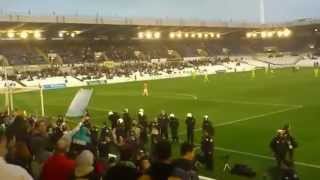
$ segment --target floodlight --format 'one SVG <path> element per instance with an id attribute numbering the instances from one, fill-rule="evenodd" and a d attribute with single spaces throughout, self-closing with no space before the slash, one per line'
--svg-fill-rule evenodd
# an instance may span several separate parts
<path id="1" fill-rule="evenodd" d="M 75 34 L 77 33 L 73 32 L 69 35 L 73 38 L 77 35 Z"/>
<path id="2" fill-rule="evenodd" d="M 249 33 L 246 33 L 246 37 L 249 38 L 251 38 L 253 34 L 251 32 L 247 32 Z"/>
<path id="3" fill-rule="evenodd" d="M 283 32 L 285 37 L 289 37 L 292 33 L 291 30 L 287 29 L 286 28 Z"/>
<path id="4" fill-rule="evenodd" d="M 33 36 L 34 34 L 34 38 L 39 39 L 41 39 L 42 36 L 41 31 L 37 31 L 39 30 L 35 31 L 34 30 Z"/>
<path id="5" fill-rule="evenodd" d="M 219 34 L 218 32 L 216 35 L 216 39 L 217 37 L 219 39 L 221 36 L 220 32 Z"/>
<path id="6" fill-rule="evenodd" d="M 169 37 L 172 39 L 176 38 L 175 37 L 175 33 L 174 32 L 170 32 Z"/>
<path id="7" fill-rule="evenodd" d="M 139 32 L 138 34 L 138 38 L 141 39 L 145 38 L 144 37 L 144 33 L 143 32 Z"/>
<path id="8" fill-rule="evenodd" d="M 28 38 L 28 33 L 26 31 L 22 31 L 20 34 L 20 36 L 23 40 L 24 39 Z"/>
<path id="9" fill-rule="evenodd" d="M 189 37 L 189 33 L 185 33 L 184 35 L 186 39 L 187 38 Z"/>
<path id="10" fill-rule="evenodd" d="M 15 32 L 11 30 L 10 31 L 9 30 L 7 34 L 8 38 L 14 38 L 15 36 Z"/>
<path id="11" fill-rule="evenodd" d="M 152 33 L 149 31 L 148 30 L 145 34 L 146 38 L 148 39 L 152 39 Z"/>
<path id="12" fill-rule="evenodd" d="M 277 36 L 280 38 L 284 36 L 284 32 L 282 31 L 277 31 Z"/>
<path id="13" fill-rule="evenodd" d="M 203 34 L 201 33 L 196 34 L 198 35 L 198 38 L 202 38 L 203 36 Z"/>
<path id="14" fill-rule="evenodd" d="M 176 34 L 177 38 L 180 38 L 178 39 L 182 38 L 182 34 L 183 33 L 179 32 Z"/>
<path id="15" fill-rule="evenodd" d="M 59 35 L 60 39 L 61 38 L 64 36 L 64 32 L 62 31 L 60 31 L 58 35 Z"/>
<path id="16" fill-rule="evenodd" d="M 269 31 L 268 33 L 267 31 L 267 36 L 268 38 L 272 38 L 274 34 L 274 32 L 273 31 Z"/>
<path id="17" fill-rule="evenodd" d="M 208 33 L 204 34 L 204 38 L 207 39 L 208 38 L 208 34 L 206 34 Z"/>
<path id="18" fill-rule="evenodd" d="M 210 37 L 213 38 L 214 38 L 214 33 L 209 33 Z"/>
<path id="19" fill-rule="evenodd" d="M 192 38 L 195 38 L 196 36 L 195 32 L 194 34 L 193 32 L 191 35 Z"/>
<path id="20" fill-rule="evenodd" d="M 262 33 L 261 31 L 261 36 L 262 38 L 266 38 L 267 36 L 267 32 L 263 31 Z"/>
<path id="21" fill-rule="evenodd" d="M 159 39 L 161 37 L 161 33 L 159 32 L 154 32 L 154 38 Z"/>

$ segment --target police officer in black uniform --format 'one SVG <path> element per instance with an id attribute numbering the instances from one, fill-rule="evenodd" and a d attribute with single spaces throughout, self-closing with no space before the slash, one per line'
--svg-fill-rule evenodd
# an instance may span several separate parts
<path id="1" fill-rule="evenodd" d="M 209 132 L 207 133 L 211 136 L 214 136 L 214 129 L 212 124 L 210 120 L 209 119 L 208 115 L 205 115 L 203 119 L 202 128 L 204 133 L 205 132 Z"/>
<path id="2" fill-rule="evenodd" d="M 160 126 L 160 134 L 162 139 L 167 140 L 168 140 L 169 136 L 168 133 L 169 123 L 169 119 L 167 114 L 163 109 L 161 113 L 158 117 L 158 121 Z"/>
<path id="3" fill-rule="evenodd" d="M 179 121 L 172 112 L 169 116 L 169 123 L 171 131 L 171 137 L 173 142 L 178 142 L 179 140 L 178 133 L 179 125 Z"/>
<path id="4" fill-rule="evenodd" d="M 194 143 L 194 133 L 195 123 L 195 119 L 192 114 L 193 113 L 188 113 L 185 121 L 187 128 L 187 143 L 192 144 Z"/>
<path id="5" fill-rule="evenodd" d="M 208 170 L 213 170 L 213 159 L 214 143 L 213 138 L 209 133 L 205 131 L 204 134 L 203 138 L 202 136 L 201 147 L 201 151 L 203 154 L 203 160 L 205 165 Z"/>
<path id="6" fill-rule="evenodd" d="M 114 130 L 112 129 L 116 128 L 118 118 L 119 119 L 120 118 L 117 112 L 110 111 L 108 114 L 108 118 L 111 124 L 111 129 Z"/>
<path id="7" fill-rule="evenodd" d="M 129 111 L 126 107 L 126 109 L 124 109 L 124 111 L 122 115 L 122 119 L 124 120 L 125 128 L 125 129 L 128 134 L 129 135 L 130 135 L 130 131 L 132 126 L 132 119 L 129 113 Z"/>
<path id="8" fill-rule="evenodd" d="M 289 148 L 288 150 L 288 145 L 285 136 L 285 131 L 281 129 L 277 131 L 277 135 L 273 138 L 270 144 L 270 147 L 273 152 L 277 162 L 278 167 L 280 167 L 284 164 L 287 164 L 287 160 L 286 158 L 288 154 Z"/>
<path id="9" fill-rule="evenodd" d="M 151 122 L 150 126 L 151 140 L 151 145 L 152 147 L 160 141 L 162 137 L 160 132 L 161 130 L 160 123 L 159 123 L 157 118 L 156 118 Z"/>
<path id="10" fill-rule="evenodd" d="M 147 142 L 148 140 L 148 123 L 146 115 L 144 114 L 144 110 L 142 109 L 140 109 L 138 113 L 138 123 L 141 131 L 140 136 L 140 142 L 143 147 Z"/>
<path id="11" fill-rule="evenodd" d="M 101 129 L 99 139 L 98 149 L 100 158 L 103 158 L 108 159 L 108 155 L 110 150 L 110 147 L 112 143 L 112 133 L 110 128 L 106 126 L 106 122 L 103 127 Z"/>

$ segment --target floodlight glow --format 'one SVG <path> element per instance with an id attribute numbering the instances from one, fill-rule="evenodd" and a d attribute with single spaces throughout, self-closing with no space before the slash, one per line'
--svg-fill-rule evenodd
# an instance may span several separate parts
<path id="1" fill-rule="evenodd" d="M 161 35 L 161 33 L 159 32 L 155 32 L 154 34 L 154 38 L 159 39 L 160 39 Z"/>
<path id="2" fill-rule="evenodd" d="M 246 33 L 246 37 L 249 38 L 251 38 L 253 34 L 251 32 L 247 32 L 249 33 Z"/>
<path id="3" fill-rule="evenodd" d="M 284 32 L 282 31 L 278 31 L 277 34 L 278 37 L 280 38 L 284 36 Z"/>
<path id="4" fill-rule="evenodd" d="M 174 32 L 170 32 L 169 37 L 172 39 L 176 38 L 175 37 L 175 33 Z"/>
<path id="5" fill-rule="evenodd" d="M 9 30 L 7 34 L 8 38 L 14 38 L 15 36 L 15 32 L 11 30 L 10 31 Z"/>
<path id="6" fill-rule="evenodd" d="M 77 33 L 73 32 L 69 35 L 73 38 L 77 35 L 75 34 Z"/>
<path id="7" fill-rule="evenodd" d="M 22 31 L 20 34 L 20 36 L 23 40 L 24 39 L 28 38 L 28 33 L 26 31 Z"/>
<path id="8" fill-rule="evenodd" d="M 272 38 L 274 34 L 274 32 L 273 31 L 269 31 L 267 34 L 267 35 L 268 38 Z"/>
<path id="9" fill-rule="evenodd" d="M 203 36 L 203 34 L 201 33 L 196 34 L 198 35 L 198 38 L 202 38 Z"/>
<path id="10" fill-rule="evenodd" d="M 189 37 L 189 33 L 185 33 L 184 35 L 186 39 L 187 38 Z"/>
<path id="11" fill-rule="evenodd" d="M 266 38 L 267 36 L 267 32 L 263 31 L 262 33 L 261 31 L 261 36 L 262 38 Z"/>
<path id="12" fill-rule="evenodd" d="M 255 38 L 257 37 L 257 33 L 252 33 L 252 37 Z"/>
<path id="13" fill-rule="evenodd" d="M 204 34 L 204 38 L 207 39 L 208 38 L 208 34 Z"/>
<path id="14" fill-rule="evenodd" d="M 316 28 L 315 27 L 314 31 L 317 32 L 320 30 Z"/>
<path id="15" fill-rule="evenodd" d="M 287 29 L 286 28 L 283 32 L 285 37 L 289 37 L 291 34 L 292 33 L 291 30 Z"/>
<path id="16" fill-rule="evenodd" d="M 176 34 L 177 38 L 180 38 L 178 39 L 182 38 L 182 34 L 183 33 L 179 32 Z"/>
<path id="17" fill-rule="evenodd" d="M 58 35 L 59 35 L 60 38 L 63 38 L 64 34 L 63 30 L 62 32 L 61 30 Z"/>
<path id="18" fill-rule="evenodd" d="M 217 37 L 219 39 L 221 36 L 220 32 L 219 34 L 218 32 L 216 35 L 216 39 Z"/>
<path id="19" fill-rule="evenodd" d="M 34 35 L 33 33 L 34 37 L 34 38 L 39 39 L 41 39 L 42 35 L 40 31 L 34 31 Z"/>
<path id="20" fill-rule="evenodd" d="M 148 31 L 148 32 L 145 33 L 147 39 L 152 39 L 152 33 Z"/>
<path id="21" fill-rule="evenodd" d="M 193 32 L 191 35 L 192 38 L 195 38 L 196 36 L 195 32 L 194 34 Z"/>
<path id="22" fill-rule="evenodd" d="M 144 37 L 144 33 L 143 32 L 139 32 L 138 34 L 138 38 L 141 39 L 145 38 Z"/>
<path id="23" fill-rule="evenodd" d="M 214 33 L 210 33 L 210 37 L 213 38 L 214 38 Z"/>

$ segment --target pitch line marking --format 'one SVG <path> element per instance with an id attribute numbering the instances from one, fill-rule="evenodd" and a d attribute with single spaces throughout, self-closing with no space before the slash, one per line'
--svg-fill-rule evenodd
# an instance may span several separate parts
<path id="1" fill-rule="evenodd" d="M 303 108 L 303 106 L 298 106 L 300 107 L 292 107 L 284 109 L 271 112 L 261 114 L 257 115 L 244 118 L 243 118 L 236 120 L 223 123 L 220 123 L 216 125 L 213 126 L 215 127 L 221 127 L 234 124 L 247 121 L 254 119 L 256 119 L 269 116 L 276 114 L 277 114 L 298 109 Z M 195 129 L 196 133 L 198 131 L 202 131 L 202 128 L 197 128 Z M 185 132 L 183 133 L 181 133 L 180 136 L 184 135 L 187 133 Z"/>
<path id="2" fill-rule="evenodd" d="M 292 107 L 284 109 L 271 112 L 261 114 L 257 115 L 244 118 L 243 118 L 236 120 L 223 123 L 218 124 L 214 127 L 222 127 L 227 125 L 231 125 L 236 123 L 248 121 L 254 119 L 256 119 L 269 116 L 276 114 L 282 113 L 285 112 L 299 109 L 303 107 L 304 106 L 300 106 L 296 107 Z"/>
<path id="3" fill-rule="evenodd" d="M 243 155 L 248 156 L 254 157 L 262 159 L 273 160 L 275 160 L 275 158 L 268 156 L 252 153 L 246 152 L 230 149 L 228 149 L 220 147 L 215 147 L 215 150 L 227 152 Z M 295 161 L 294 163 L 297 165 L 307 167 L 313 168 L 320 169 L 320 165 L 307 163 L 303 162 Z"/>

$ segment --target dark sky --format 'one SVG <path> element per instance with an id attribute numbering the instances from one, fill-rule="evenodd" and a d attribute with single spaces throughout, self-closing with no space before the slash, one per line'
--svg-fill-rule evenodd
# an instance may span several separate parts
<path id="1" fill-rule="evenodd" d="M 259 0 L 0 0 L 0 9 L 2 13 L 7 12 L 26 12 L 30 9 L 33 14 L 48 14 L 54 10 L 57 14 L 70 15 L 95 15 L 98 13 L 105 16 L 119 16 L 142 17 L 148 17 L 173 18 L 222 20 L 227 21 L 231 20 L 236 21 L 246 21 L 255 22 L 259 21 Z M 280 22 L 304 18 L 320 18 L 320 0 L 265 0 L 266 22 Z"/>

